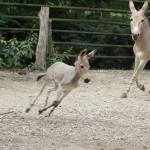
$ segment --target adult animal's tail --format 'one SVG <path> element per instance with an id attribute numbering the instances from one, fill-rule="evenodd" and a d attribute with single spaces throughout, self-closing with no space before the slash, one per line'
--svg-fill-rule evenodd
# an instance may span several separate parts
<path id="1" fill-rule="evenodd" d="M 43 77 L 47 75 L 45 74 L 41 75 L 38 75 L 36 79 L 36 81 L 38 81 Z"/>

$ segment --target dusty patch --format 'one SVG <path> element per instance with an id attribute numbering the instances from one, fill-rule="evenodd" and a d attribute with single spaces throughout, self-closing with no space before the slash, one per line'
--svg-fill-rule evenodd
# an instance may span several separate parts
<path id="1" fill-rule="evenodd" d="M 132 87 L 127 99 L 121 99 L 120 96 L 126 89 L 132 73 L 132 71 L 106 71 L 103 70 L 99 71 L 91 71 L 92 75 L 92 81 L 88 84 L 83 83 L 81 79 L 80 86 L 69 94 L 62 102 L 59 108 L 55 110 L 50 118 L 44 116 L 49 112 L 45 112 L 42 116 L 38 116 L 38 111 L 42 106 L 45 95 L 45 91 L 34 108 L 27 114 L 24 112 L 29 103 L 37 94 L 40 89 L 42 82 L 35 84 L 34 80 L 35 72 L 27 75 L 18 75 L 17 73 L 5 72 L 0 72 L 0 146 L 0 150 L 35 150 L 39 149 L 46 150 L 146 150 L 150 149 L 150 96 L 148 92 L 150 85 L 150 71 L 145 71 L 140 75 L 141 83 L 145 85 L 147 91 L 143 92 L 134 86 Z M 53 100 L 55 92 L 49 97 L 49 103 Z"/>

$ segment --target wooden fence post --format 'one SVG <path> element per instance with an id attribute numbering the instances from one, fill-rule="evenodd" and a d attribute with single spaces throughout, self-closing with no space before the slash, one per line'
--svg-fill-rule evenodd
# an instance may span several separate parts
<path id="1" fill-rule="evenodd" d="M 52 20 L 48 20 L 48 39 L 47 46 L 46 57 L 46 61 L 47 63 L 48 59 L 50 56 L 52 52 L 52 25 L 51 24 Z"/>
<path id="2" fill-rule="evenodd" d="M 45 70 L 46 68 L 46 54 L 47 50 L 48 38 L 48 28 L 49 12 L 49 7 L 41 7 L 41 9 L 38 15 L 39 15 L 40 23 L 40 27 L 39 36 L 36 52 L 36 59 L 35 63 L 37 67 L 37 69 L 41 70 Z"/>

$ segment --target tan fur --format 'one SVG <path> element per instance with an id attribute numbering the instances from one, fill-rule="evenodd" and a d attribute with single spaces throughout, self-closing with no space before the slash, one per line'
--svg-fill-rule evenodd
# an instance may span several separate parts
<path id="1" fill-rule="evenodd" d="M 71 66 L 66 64 L 62 62 L 57 62 L 48 68 L 46 75 L 45 73 L 46 78 L 45 82 L 41 90 L 38 95 L 35 99 L 26 110 L 26 112 L 29 112 L 30 110 L 34 105 L 37 99 L 42 93 L 45 87 L 49 85 L 53 80 L 55 84 L 55 87 L 50 91 L 48 91 L 45 103 L 45 107 L 41 110 L 39 110 L 39 114 L 43 113 L 42 112 L 47 110 L 47 109 L 52 107 L 52 109 L 50 111 L 49 115 L 53 112 L 55 108 L 59 105 L 61 101 L 70 91 L 78 86 L 78 82 L 81 77 L 84 81 L 86 83 L 90 82 L 89 69 L 90 68 L 88 59 L 89 60 L 92 56 L 93 57 L 96 51 L 97 50 L 94 50 L 87 54 L 87 49 L 84 49 L 79 55 L 77 59 L 74 64 L 76 66 Z M 54 91 L 52 90 L 57 90 L 57 94 L 55 99 L 51 105 L 47 106 L 46 107 L 47 103 L 48 97 L 51 91 Z M 41 77 L 43 76 L 45 75 L 41 75 Z"/>
<path id="2" fill-rule="evenodd" d="M 143 70 L 146 64 L 150 58 L 150 41 L 149 43 L 150 37 L 150 29 L 148 20 L 145 16 L 144 14 L 148 7 L 148 3 L 146 0 L 142 8 L 138 11 L 136 10 L 134 6 L 133 1 L 130 0 L 129 2 L 129 6 L 132 14 L 131 17 L 131 31 L 132 37 L 135 42 L 135 43 L 133 47 L 134 52 L 135 56 L 135 61 L 134 74 L 133 74 L 131 82 L 126 92 L 126 93 L 125 93 L 124 92 L 122 97 L 127 97 L 127 93 L 128 93 L 130 90 L 131 86 L 134 82 L 135 81 L 139 89 L 144 91 L 145 89 L 144 85 L 141 85 L 138 80 L 138 75 L 141 70 Z"/>

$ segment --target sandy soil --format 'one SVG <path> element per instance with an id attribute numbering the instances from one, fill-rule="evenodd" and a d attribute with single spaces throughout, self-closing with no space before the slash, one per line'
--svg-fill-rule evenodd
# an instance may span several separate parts
<path id="1" fill-rule="evenodd" d="M 114 70 L 107 71 L 101 70 L 99 71 L 91 71 L 92 81 L 88 84 L 86 84 L 81 80 L 77 89 L 73 90 L 70 94 L 65 97 L 60 105 L 53 113 L 50 118 L 45 116 L 49 113 L 47 112 L 39 116 L 37 111 L 42 107 L 46 93 L 44 92 L 37 102 L 36 106 L 28 113 L 25 113 L 25 110 L 31 100 L 33 100 L 39 91 L 43 81 L 36 84 L 34 80 L 36 72 L 26 75 L 21 75 L 11 72 L 0 72 L 0 150 L 39 150 L 37 149 L 46 150 L 150 150 L 150 96 L 147 91 L 150 90 L 150 71 L 145 71 L 140 75 L 141 83 L 145 85 L 146 91 L 144 92 L 137 89 L 135 85 L 132 88 L 126 99 L 121 99 L 120 97 L 121 93 L 125 91 L 132 75 L 132 71 L 120 71 Z M 49 103 L 51 103 L 55 94 L 55 92 L 49 96 Z"/>

